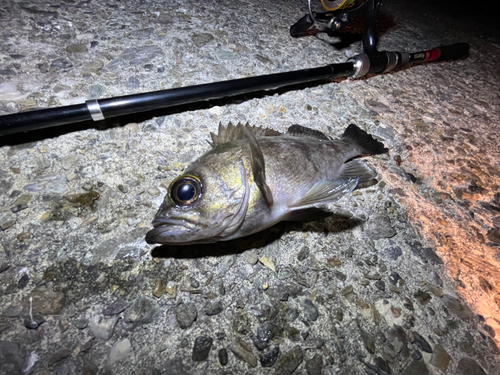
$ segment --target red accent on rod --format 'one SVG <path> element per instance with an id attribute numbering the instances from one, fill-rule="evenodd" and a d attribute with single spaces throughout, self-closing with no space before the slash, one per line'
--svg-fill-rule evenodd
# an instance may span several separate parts
<path id="1" fill-rule="evenodd" d="M 436 60 L 440 57 L 441 53 L 441 51 L 437 48 L 436 48 L 428 51 L 426 51 L 426 56 L 428 52 L 428 59 L 425 60 L 427 61 L 432 61 Z M 427 59 L 427 56 L 426 57 Z"/>

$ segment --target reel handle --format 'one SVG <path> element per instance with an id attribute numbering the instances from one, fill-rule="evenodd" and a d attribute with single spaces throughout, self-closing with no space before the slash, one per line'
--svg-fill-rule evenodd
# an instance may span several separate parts
<path id="1" fill-rule="evenodd" d="M 314 21 L 311 17 L 309 13 L 308 13 L 300 19 L 294 24 L 290 27 L 290 35 L 295 38 L 297 38 L 303 36 L 314 23 Z"/>

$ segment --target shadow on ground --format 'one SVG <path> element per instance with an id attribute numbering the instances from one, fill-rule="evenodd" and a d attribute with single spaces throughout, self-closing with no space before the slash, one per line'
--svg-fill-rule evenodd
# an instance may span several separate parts
<path id="1" fill-rule="evenodd" d="M 155 248 L 150 252 L 153 258 L 167 258 L 171 257 L 180 259 L 199 258 L 210 256 L 220 256 L 232 254 L 238 254 L 251 249 L 258 249 L 266 246 L 281 238 L 286 233 L 293 231 L 331 233 L 339 233 L 344 231 L 348 231 L 362 224 L 362 220 L 336 215 L 332 215 L 327 218 L 309 222 L 308 223 L 284 222 L 279 223 L 272 227 L 249 236 L 229 241 L 222 241 L 210 244 L 196 244 L 180 246 L 178 245 L 162 245 Z"/>

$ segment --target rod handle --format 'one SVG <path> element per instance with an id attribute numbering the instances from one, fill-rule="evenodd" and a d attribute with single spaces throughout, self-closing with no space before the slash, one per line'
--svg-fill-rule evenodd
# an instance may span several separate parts
<path id="1" fill-rule="evenodd" d="M 437 48 L 440 52 L 439 56 L 436 61 L 456 59 L 459 59 L 467 55 L 470 47 L 468 43 L 461 42 L 463 43 L 456 43 L 451 45 L 443 46 Z"/>

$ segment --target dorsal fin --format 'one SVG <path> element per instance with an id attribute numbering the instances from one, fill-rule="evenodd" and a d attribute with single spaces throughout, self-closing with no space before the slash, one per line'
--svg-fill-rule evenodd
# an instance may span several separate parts
<path id="1" fill-rule="evenodd" d="M 212 141 L 213 142 L 209 142 L 212 147 L 216 147 L 217 146 L 234 140 L 247 138 L 247 133 L 246 135 L 245 129 L 247 130 L 256 137 L 259 136 L 277 136 L 283 134 L 272 129 L 265 128 L 254 126 L 250 126 L 249 122 L 243 125 L 244 124 L 239 123 L 235 126 L 230 122 L 226 128 L 219 122 L 218 134 L 210 133 Z"/>
<path id="2" fill-rule="evenodd" d="M 288 128 L 287 135 L 297 136 L 298 137 L 302 136 L 306 136 L 315 138 L 323 140 L 332 140 L 320 131 L 309 128 L 296 124 L 294 124 Z"/>
<path id="3" fill-rule="evenodd" d="M 238 127 L 240 127 L 245 134 L 249 142 L 250 148 L 250 154 L 252 171 L 254 180 L 268 205 L 271 206 L 273 203 L 273 198 L 272 193 L 269 187 L 266 182 L 265 169 L 265 163 L 263 154 L 257 141 L 254 134 L 246 127 L 239 124 Z"/>

